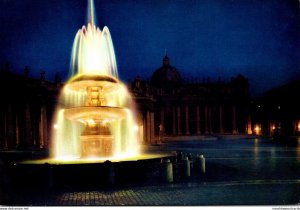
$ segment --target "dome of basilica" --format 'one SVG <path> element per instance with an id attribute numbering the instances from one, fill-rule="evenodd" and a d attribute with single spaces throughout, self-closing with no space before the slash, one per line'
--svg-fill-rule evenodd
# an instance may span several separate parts
<path id="1" fill-rule="evenodd" d="M 174 86 L 178 86 L 182 84 L 182 79 L 180 74 L 176 69 L 170 65 L 169 57 L 168 59 L 167 54 L 163 59 L 163 65 L 153 73 L 151 80 L 151 84 L 156 87 Z"/>

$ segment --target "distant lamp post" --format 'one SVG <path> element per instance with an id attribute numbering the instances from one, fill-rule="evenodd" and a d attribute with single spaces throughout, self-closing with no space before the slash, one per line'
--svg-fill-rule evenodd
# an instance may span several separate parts
<path id="1" fill-rule="evenodd" d="M 261 125 L 260 124 L 256 124 L 254 127 L 254 133 L 257 135 L 261 135 Z"/>
<path id="2" fill-rule="evenodd" d="M 296 134 L 300 135 L 300 119 L 297 123 L 296 132 Z"/>
<path id="3" fill-rule="evenodd" d="M 249 115 L 247 122 L 247 128 L 246 126 L 247 134 L 251 135 L 252 134 L 253 134 L 252 128 L 252 124 L 250 116 Z"/>

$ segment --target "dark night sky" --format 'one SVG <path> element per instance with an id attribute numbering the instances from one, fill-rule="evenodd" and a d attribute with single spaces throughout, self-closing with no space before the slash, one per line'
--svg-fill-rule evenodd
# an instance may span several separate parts
<path id="1" fill-rule="evenodd" d="M 166 49 L 172 65 L 176 67 L 184 77 L 196 77 L 201 79 L 209 76 L 214 80 L 220 76 L 226 80 L 240 73 L 249 78 L 252 94 L 257 95 L 270 88 L 288 81 L 292 78 L 300 77 L 300 56 L 299 2 L 294 0 L 153 0 L 95 0 L 98 27 L 102 29 L 105 25 L 109 27 L 114 44 L 120 78 L 125 81 L 138 75 L 149 79 L 154 70 L 160 67 Z M 65 80 L 68 73 L 71 49 L 76 32 L 86 23 L 87 0 L 0 0 L 0 63 L 2 67 L 6 61 L 10 62 L 13 70 L 22 72 L 25 66 L 29 66 L 31 75 L 38 77 L 40 70 L 45 70 L 47 79 L 52 80 L 56 72 L 60 72 Z"/>

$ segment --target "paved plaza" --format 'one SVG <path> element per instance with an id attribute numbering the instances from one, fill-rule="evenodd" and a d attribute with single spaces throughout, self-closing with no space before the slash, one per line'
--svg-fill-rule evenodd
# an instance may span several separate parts
<path id="1" fill-rule="evenodd" d="M 206 140 L 180 141 L 169 143 L 164 143 L 157 146 L 146 147 L 148 151 L 174 151 L 186 153 L 191 153 L 194 157 L 197 154 L 203 154 L 206 159 L 206 173 L 203 175 L 192 173 L 190 178 L 186 179 L 182 179 L 174 174 L 174 183 L 164 183 L 159 179 L 159 175 L 155 173 L 152 178 L 144 182 L 128 183 L 111 186 L 97 186 L 81 187 L 69 185 L 63 186 L 59 188 L 46 189 L 36 189 L 17 187 L 8 188 L 2 187 L 1 192 L 1 205 L 42 206 L 162 206 L 183 205 L 187 206 L 200 205 L 296 205 L 300 204 L 300 148 L 296 140 L 291 144 L 278 143 L 267 139 L 242 138 L 240 139 L 216 139 Z"/>
<path id="2" fill-rule="evenodd" d="M 6 205 L 37 206 L 115 206 L 129 206 L 127 205 L 141 206 L 148 205 L 146 206 L 185 205 L 189 206 L 194 205 L 273 205 L 298 204 L 299 198 L 299 182 L 289 181 L 282 181 L 278 182 L 274 182 L 225 182 L 205 183 L 201 184 L 197 183 L 175 184 L 171 184 L 154 186 L 132 187 L 125 187 L 121 189 L 117 189 L 73 191 L 67 191 L 54 192 L 44 191 L 40 193 L 33 193 L 29 191 L 23 191 L 15 194 L 15 197 Z"/>

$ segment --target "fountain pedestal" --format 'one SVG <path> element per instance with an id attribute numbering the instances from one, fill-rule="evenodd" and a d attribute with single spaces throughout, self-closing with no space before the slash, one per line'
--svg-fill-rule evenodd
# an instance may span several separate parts
<path id="1" fill-rule="evenodd" d="M 73 92 L 71 94 L 86 92 L 86 96 L 82 98 L 84 102 L 78 103 L 74 103 L 73 106 L 67 107 L 64 111 L 64 116 L 72 122 L 81 124 L 85 126 L 83 131 L 79 137 L 80 143 L 80 158 L 109 158 L 115 155 L 114 152 L 114 143 L 115 139 L 110 129 L 115 124 L 122 121 L 128 114 L 126 107 L 107 106 L 106 98 L 113 97 L 115 91 L 120 91 L 121 87 L 117 80 L 108 76 L 90 75 L 85 75 L 74 78 L 71 82 L 68 83 L 68 90 Z"/>
<path id="2" fill-rule="evenodd" d="M 86 125 L 85 129 L 82 133 L 80 137 L 81 145 L 81 157 L 83 158 L 94 157 L 98 158 L 105 157 L 111 157 L 113 154 L 113 137 L 108 127 L 102 122 L 94 122 L 94 123 Z"/>
<path id="3" fill-rule="evenodd" d="M 112 145 L 113 140 L 113 136 L 111 135 L 93 135 L 83 136 L 83 134 L 80 138 L 81 142 L 81 157 L 83 158 L 96 157 L 111 157 L 113 154 L 113 143 Z"/>

